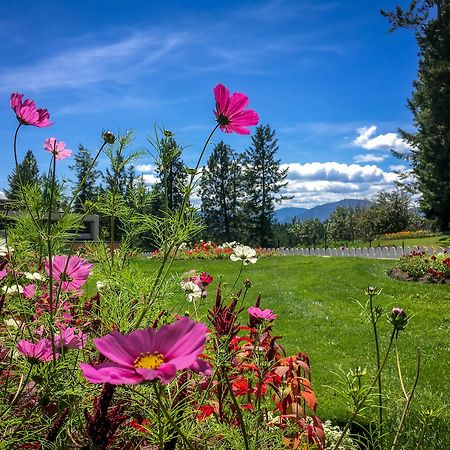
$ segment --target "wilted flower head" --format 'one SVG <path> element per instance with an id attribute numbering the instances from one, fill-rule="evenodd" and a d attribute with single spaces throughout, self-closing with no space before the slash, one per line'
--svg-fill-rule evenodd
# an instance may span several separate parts
<path id="1" fill-rule="evenodd" d="M 350 370 L 351 377 L 352 376 L 356 378 L 360 378 L 366 375 L 367 372 L 366 369 L 359 366 L 355 368 Z"/>
<path id="2" fill-rule="evenodd" d="M 42 339 L 35 343 L 23 339 L 18 343 L 16 347 L 18 351 L 28 358 L 32 362 L 47 362 L 53 360 L 52 345 L 50 339 Z M 54 355 L 58 358 L 58 352 Z"/>
<path id="3" fill-rule="evenodd" d="M 209 367 L 207 363 L 199 358 L 205 344 L 207 327 L 203 324 L 186 318 L 181 318 L 172 324 L 163 326 L 158 330 L 151 328 L 133 331 L 127 335 L 115 332 L 101 338 L 94 339 L 94 345 L 99 351 L 112 361 L 94 366 L 84 363 L 79 365 L 87 380 L 93 383 L 134 384 L 159 379 L 165 385 L 174 379 L 177 371 L 189 368 L 199 372 L 209 373 Z"/>
<path id="4" fill-rule="evenodd" d="M 182 281 L 180 284 L 181 288 L 185 291 L 187 298 L 188 301 L 191 302 L 202 296 L 202 291 L 201 289 L 195 282 L 191 281 Z"/>
<path id="5" fill-rule="evenodd" d="M 239 245 L 233 248 L 233 254 L 230 255 L 230 259 L 233 261 L 242 261 L 244 265 L 246 265 L 250 263 L 254 264 L 257 260 L 256 254 L 256 250 L 255 250 L 251 248 L 252 247 Z"/>
<path id="6" fill-rule="evenodd" d="M 68 149 L 65 148 L 65 143 L 61 141 L 59 142 L 58 143 L 54 137 L 50 138 L 45 139 L 44 148 L 45 150 L 53 154 L 56 160 L 61 160 L 70 157 L 72 154 L 72 150 Z"/>
<path id="7" fill-rule="evenodd" d="M 61 283 L 61 288 L 65 291 L 70 291 L 68 290 L 77 291 L 82 287 L 90 274 L 90 271 L 93 265 L 83 258 L 76 256 L 61 256 L 55 255 L 52 260 L 52 271 L 53 279 Z M 48 259 L 45 264 L 46 272 L 49 277 L 50 274 L 50 267 Z"/>
<path id="8" fill-rule="evenodd" d="M 50 114 L 49 114 L 47 109 L 36 109 L 35 102 L 29 99 L 22 101 L 24 94 L 14 93 L 11 94 L 10 105 L 14 111 L 19 122 L 23 125 L 29 125 L 39 127 L 46 127 L 52 125 L 53 123 L 49 121 Z"/>
<path id="9" fill-rule="evenodd" d="M 257 319 L 271 321 L 277 318 L 277 315 L 273 313 L 273 311 L 269 309 L 265 309 L 263 310 L 257 307 L 253 306 L 249 307 L 247 311 L 249 315 Z"/>
<path id="10" fill-rule="evenodd" d="M 213 280 L 213 276 L 205 272 L 202 272 L 199 277 L 199 281 L 201 282 L 204 287 L 206 287 L 210 284 L 211 284 Z"/>
<path id="11" fill-rule="evenodd" d="M 241 93 L 234 93 L 230 96 L 229 90 L 223 85 L 219 83 L 214 89 L 216 105 L 216 109 L 214 113 L 221 130 L 227 133 L 250 134 L 250 130 L 245 127 L 257 125 L 259 118 L 257 113 L 251 109 L 245 110 L 244 109 L 249 103 L 248 97 Z"/>
<path id="12" fill-rule="evenodd" d="M 388 317 L 388 321 L 392 324 L 397 331 L 401 331 L 405 329 L 408 323 L 408 317 L 406 313 L 402 308 L 398 307 L 394 307 Z"/>

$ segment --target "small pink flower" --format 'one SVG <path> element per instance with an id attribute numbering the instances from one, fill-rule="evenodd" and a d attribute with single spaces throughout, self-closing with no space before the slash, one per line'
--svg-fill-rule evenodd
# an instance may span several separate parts
<path id="1" fill-rule="evenodd" d="M 79 349 L 83 348 L 86 342 L 87 335 L 80 330 L 72 327 L 70 327 L 61 329 L 60 335 L 55 336 L 55 343 L 56 347 L 60 348 L 67 347 L 65 348 Z"/>
<path id="2" fill-rule="evenodd" d="M 276 319 L 277 315 L 273 313 L 273 311 L 269 309 L 265 309 L 263 310 L 257 307 L 253 306 L 249 307 L 247 311 L 248 311 L 249 315 L 257 319 L 270 321 Z"/>
<path id="3" fill-rule="evenodd" d="M 42 339 L 35 343 L 23 339 L 16 346 L 17 350 L 27 357 L 30 361 L 35 362 L 47 362 L 53 360 L 52 345 L 50 339 Z M 56 353 L 56 358 L 60 354 Z"/>
<path id="4" fill-rule="evenodd" d="M 62 290 L 67 291 L 78 291 L 83 286 L 90 274 L 90 270 L 92 269 L 93 265 L 86 260 L 77 256 L 57 256 L 53 256 L 52 263 L 53 279 L 61 283 Z M 45 266 L 47 275 L 50 276 L 50 266 L 47 259 Z"/>
<path id="5" fill-rule="evenodd" d="M 0 280 L 1 280 L 5 277 L 7 276 L 8 272 L 7 270 L 0 270 Z"/>
<path id="6" fill-rule="evenodd" d="M 216 104 L 216 109 L 214 113 L 221 130 L 227 133 L 250 134 L 250 130 L 245 127 L 257 125 L 259 118 L 257 113 L 251 109 L 245 110 L 244 109 L 249 103 L 248 97 L 241 93 L 234 93 L 230 96 L 229 90 L 223 85 L 219 83 L 214 89 Z"/>
<path id="7" fill-rule="evenodd" d="M 29 125 L 39 127 L 46 127 L 52 125 L 53 123 L 49 121 L 50 114 L 47 109 L 36 109 L 35 102 L 29 99 L 22 101 L 24 94 L 14 93 L 11 94 L 10 105 L 14 111 L 19 122 L 23 125 Z"/>
<path id="8" fill-rule="evenodd" d="M 174 379 L 177 371 L 189 368 L 209 375 L 210 370 L 209 365 L 199 357 L 205 345 L 207 326 L 186 318 L 181 318 L 172 324 L 163 326 L 158 330 L 151 328 L 132 331 L 129 335 L 124 335 L 118 332 L 114 332 L 101 338 L 94 339 L 94 346 L 111 361 L 94 366 L 81 362 L 80 367 L 86 379 L 92 383 L 133 384 L 159 379 L 163 384 L 167 384 Z"/>
<path id="9" fill-rule="evenodd" d="M 36 286 L 33 284 L 29 284 L 26 286 L 24 286 L 23 291 L 24 298 L 25 297 L 30 299 L 35 297 L 36 292 Z"/>
<path id="10" fill-rule="evenodd" d="M 44 145 L 44 149 L 54 155 L 56 160 L 61 160 L 70 157 L 72 154 L 72 150 L 68 149 L 65 148 L 65 143 L 61 141 L 62 142 L 57 142 L 55 138 L 51 137 L 53 138 L 47 138 L 45 141 Z"/>

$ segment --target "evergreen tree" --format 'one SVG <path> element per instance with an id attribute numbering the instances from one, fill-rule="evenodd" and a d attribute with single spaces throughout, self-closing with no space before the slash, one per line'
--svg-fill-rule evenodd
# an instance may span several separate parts
<path id="1" fill-rule="evenodd" d="M 450 0 L 413 0 L 407 9 L 398 8 L 393 12 L 382 12 L 388 19 L 392 26 L 391 31 L 400 28 L 410 27 L 415 29 L 419 50 L 419 64 L 417 80 L 413 83 L 414 91 L 407 105 L 413 114 L 416 133 L 410 133 L 400 130 L 402 137 L 414 147 L 409 156 L 417 187 L 421 194 L 420 205 L 427 218 L 432 219 L 441 230 L 450 230 L 450 107 Z"/>
<path id="2" fill-rule="evenodd" d="M 210 238 L 219 242 L 229 242 L 239 239 L 239 230 L 240 226 L 238 205 L 242 195 L 240 192 L 239 185 L 241 178 L 241 171 L 236 154 L 232 148 L 220 141 L 216 146 L 211 154 L 203 171 L 200 187 L 200 193 L 202 204 L 201 208 L 206 226 L 206 233 Z"/>
<path id="3" fill-rule="evenodd" d="M 28 149 L 22 162 L 18 166 L 19 172 L 18 174 L 15 168 L 9 176 L 8 174 L 8 179 L 9 189 L 5 190 L 6 197 L 10 200 L 15 200 L 18 198 L 20 191 L 20 181 L 24 186 L 29 185 L 40 185 L 40 175 L 37 161 L 32 151 Z"/>
<path id="4" fill-rule="evenodd" d="M 245 152 L 243 156 L 243 168 L 246 199 L 244 203 L 244 213 L 243 217 L 246 222 L 246 242 L 266 247 L 272 245 L 273 239 L 273 224 L 275 205 L 288 197 L 280 194 L 281 189 L 286 186 L 287 169 L 281 170 L 281 161 L 275 158 L 278 148 L 275 130 L 272 131 L 269 125 L 257 127 L 252 138 L 252 145 Z"/>
<path id="5" fill-rule="evenodd" d="M 153 190 L 154 200 L 153 209 L 155 214 L 159 214 L 163 210 L 174 211 L 181 208 L 185 194 L 184 187 L 187 182 L 187 169 L 181 158 L 182 151 L 173 137 L 173 135 L 170 131 L 164 130 L 164 136 L 159 142 L 158 148 L 159 156 L 155 170 L 159 180 L 155 185 Z"/>
<path id="6" fill-rule="evenodd" d="M 102 175 L 100 171 L 96 169 L 97 165 L 97 161 L 93 166 L 91 171 L 88 175 L 77 196 L 74 202 L 74 210 L 78 212 L 83 212 L 86 201 L 95 202 L 99 193 L 99 189 L 97 184 Z M 75 164 L 68 167 L 75 172 L 75 178 L 76 182 L 73 191 L 77 191 L 76 190 L 88 172 L 94 161 L 94 157 L 90 153 L 82 144 L 79 144 L 77 153 L 75 154 L 74 159 Z"/>

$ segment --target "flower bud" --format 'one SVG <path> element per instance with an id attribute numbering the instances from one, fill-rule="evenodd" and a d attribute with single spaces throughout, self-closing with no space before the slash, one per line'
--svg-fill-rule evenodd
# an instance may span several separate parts
<path id="1" fill-rule="evenodd" d="M 380 294 L 381 293 L 381 289 L 377 289 L 377 288 L 372 286 L 368 286 L 368 287 L 365 292 L 367 295 L 371 296 L 375 296 Z"/>
<path id="2" fill-rule="evenodd" d="M 394 307 L 388 317 L 388 321 L 393 325 L 396 330 L 400 331 L 405 329 L 408 323 L 408 318 L 406 313 L 403 308 L 398 307 Z"/>
<path id="3" fill-rule="evenodd" d="M 252 287 L 252 283 L 253 284 L 251 280 L 247 278 L 247 279 L 244 280 L 244 285 L 247 289 L 248 288 Z"/>
<path id="4" fill-rule="evenodd" d="M 355 368 L 350 370 L 351 377 L 352 376 L 356 378 L 360 378 L 366 375 L 366 373 L 367 373 L 365 368 L 362 368 L 359 366 Z"/>
<path id="5" fill-rule="evenodd" d="M 112 144 L 115 142 L 116 138 L 113 132 L 109 130 L 104 132 L 103 131 L 102 136 L 103 140 L 108 144 Z"/>

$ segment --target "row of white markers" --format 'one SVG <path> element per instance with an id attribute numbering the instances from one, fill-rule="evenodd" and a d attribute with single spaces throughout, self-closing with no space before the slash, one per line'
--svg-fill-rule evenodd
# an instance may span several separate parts
<path id="1" fill-rule="evenodd" d="M 450 247 L 444 247 L 446 248 L 429 246 L 428 248 L 424 246 L 419 247 L 417 246 L 412 247 L 406 246 L 405 247 L 399 246 L 398 247 L 392 246 L 390 247 L 349 248 L 293 248 L 277 248 L 276 251 L 279 255 L 285 256 L 290 255 L 328 256 L 354 257 L 396 259 L 405 255 L 409 255 L 415 252 L 422 252 L 429 255 L 444 253 L 448 253 L 450 258 Z"/>

